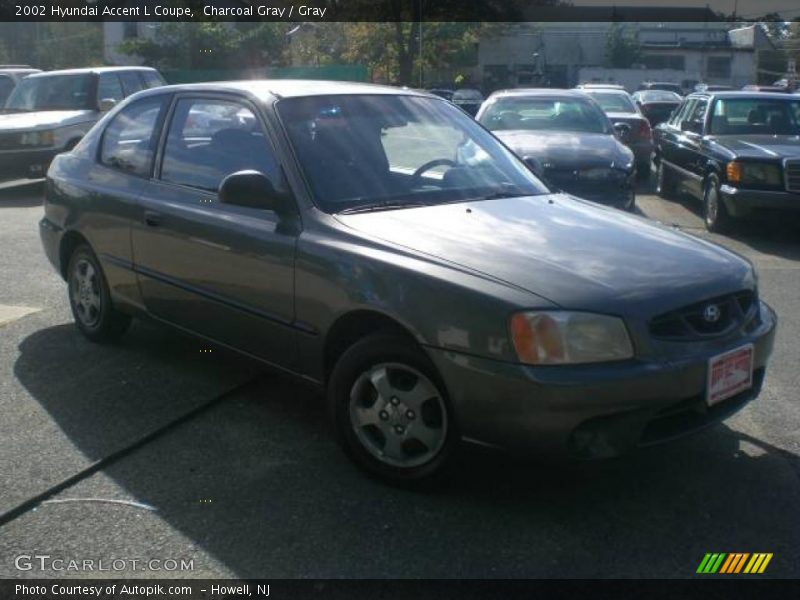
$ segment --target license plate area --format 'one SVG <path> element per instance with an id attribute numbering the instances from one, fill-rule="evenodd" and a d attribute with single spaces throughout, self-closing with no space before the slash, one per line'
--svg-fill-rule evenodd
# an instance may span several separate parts
<path id="1" fill-rule="evenodd" d="M 706 402 L 708 406 L 712 406 L 751 388 L 753 384 L 753 369 L 754 349 L 752 343 L 716 356 L 709 359 L 706 392 Z"/>

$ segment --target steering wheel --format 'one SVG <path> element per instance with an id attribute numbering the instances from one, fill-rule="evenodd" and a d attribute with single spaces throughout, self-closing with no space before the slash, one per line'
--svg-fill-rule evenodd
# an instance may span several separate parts
<path id="1" fill-rule="evenodd" d="M 426 162 L 415 170 L 412 176 L 415 185 L 421 178 L 422 174 L 435 167 L 440 166 L 446 166 L 455 167 L 456 163 L 450 159 L 443 158 L 441 159 L 436 159 Z"/>

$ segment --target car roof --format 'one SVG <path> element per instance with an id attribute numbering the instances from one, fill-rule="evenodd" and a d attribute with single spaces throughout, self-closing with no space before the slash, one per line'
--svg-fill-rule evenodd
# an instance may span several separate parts
<path id="1" fill-rule="evenodd" d="M 704 91 L 694 92 L 688 95 L 687 98 L 706 97 L 723 98 L 748 98 L 757 99 L 761 98 L 768 99 L 784 99 L 791 98 L 791 95 L 784 92 L 763 92 L 743 90 L 726 90 L 724 91 Z"/>
<path id="2" fill-rule="evenodd" d="M 163 86 L 138 93 L 144 95 L 168 92 L 246 92 L 263 99 L 272 96 L 282 98 L 327 95 L 359 94 L 366 95 L 404 95 L 437 98 L 439 97 L 424 91 L 403 87 L 396 87 L 364 83 L 339 81 L 278 79 L 274 80 L 248 80 L 196 83 Z"/>
<path id="3" fill-rule="evenodd" d="M 0 72 L 7 73 L 38 73 L 42 70 L 29 67 L 6 67 L 0 66 Z"/>
<path id="4" fill-rule="evenodd" d="M 589 88 L 582 88 L 577 90 L 586 93 L 593 93 L 597 92 L 602 93 L 609 93 L 613 94 L 629 96 L 630 94 L 623 87 L 622 89 L 618 88 L 594 87 Z M 654 91 L 654 90 L 647 90 L 645 91 Z M 661 90 L 655 90 L 656 92 Z"/>
<path id="5" fill-rule="evenodd" d="M 513 89 L 498 90 L 492 93 L 490 98 L 518 96 L 560 97 L 585 98 L 586 94 L 584 90 L 579 90 L 552 88 L 519 88 Z"/>
<path id="6" fill-rule="evenodd" d="M 96 67 L 88 68 L 70 69 L 47 71 L 33 74 L 28 77 L 40 77 L 54 75 L 68 75 L 91 74 L 96 74 L 110 72 L 135 71 L 151 71 L 156 72 L 156 70 L 150 67 L 133 66 L 119 67 L 113 66 L 115 67 Z"/>

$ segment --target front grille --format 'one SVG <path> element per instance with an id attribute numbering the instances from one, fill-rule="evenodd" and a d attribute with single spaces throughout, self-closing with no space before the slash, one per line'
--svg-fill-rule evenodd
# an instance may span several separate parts
<path id="1" fill-rule="evenodd" d="M 21 137 L 19 133 L 8 133 L 6 134 L 0 134 L 0 150 L 5 150 L 18 149 L 20 146 L 20 139 Z"/>
<path id="2" fill-rule="evenodd" d="M 651 320 L 649 329 L 652 337 L 675 341 L 688 341 L 724 335 L 738 327 L 744 327 L 749 330 L 758 317 L 758 302 L 756 294 L 752 291 L 742 291 L 737 293 L 705 300 L 658 316 Z"/>
<path id="3" fill-rule="evenodd" d="M 791 160 L 786 160 L 784 164 L 785 182 L 787 191 L 791 192 L 800 193 L 800 159 L 795 159 Z"/>

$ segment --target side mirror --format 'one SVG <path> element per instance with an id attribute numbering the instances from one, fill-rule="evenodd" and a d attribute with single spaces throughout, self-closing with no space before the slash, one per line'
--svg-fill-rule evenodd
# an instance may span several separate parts
<path id="1" fill-rule="evenodd" d="M 631 134 L 631 127 L 629 124 L 622 122 L 616 122 L 613 126 L 614 132 L 616 137 L 625 144 L 630 138 Z"/>
<path id="2" fill-rule="evenodd" d="M 113 108 L 116 104 L 116 100 L 112 98 L 105 98 L 98 101 L 98 109 L 102 112 L 107 112 Z"/>
<path id="3" fill-rule="evenodd" d="M 277 191 L 268 177 L 259 171 L 251 170 L 245 170 L 233 173 L 225 177 L 219 187 L 218 195 L 220 202 L 233 205 L 268 210 L 281 214 L 289 213 L 289 201 L 286 195 Z"/>

